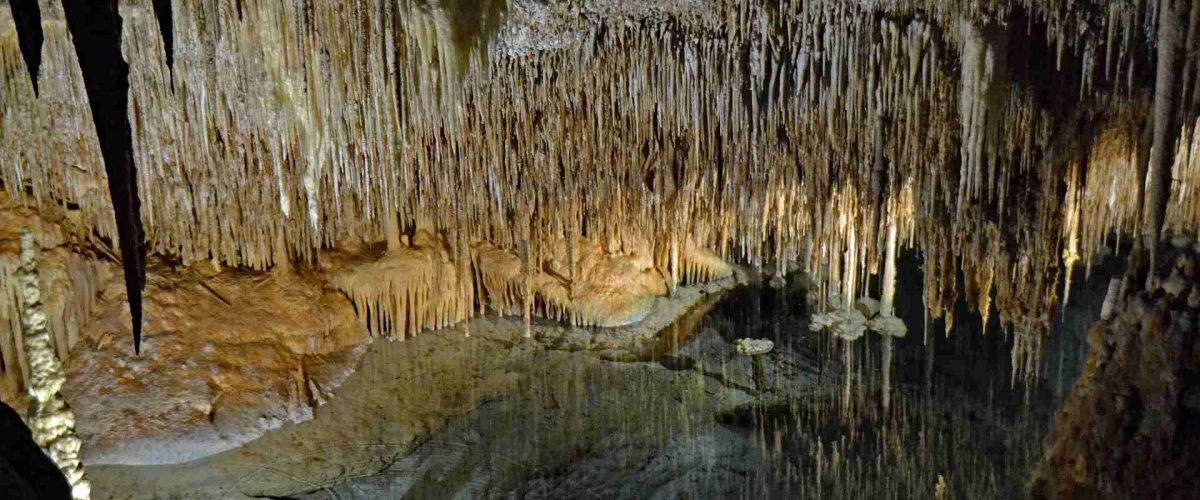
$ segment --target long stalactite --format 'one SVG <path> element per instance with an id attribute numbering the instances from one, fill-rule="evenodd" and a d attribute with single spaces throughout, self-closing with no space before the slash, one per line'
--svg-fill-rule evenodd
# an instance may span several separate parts
<path id="1" fill-rule="evenodd" d="M 122 23 L 117 1 L 63 0 L 63 11 L 75 48 L 107 178 L 108 191 L 115 220 L 132 323 L 134 352 L 140 351 L 142 308 L 142 291 L 145 285 L 145 252 L 137 174 L 133 156 L 133 141 L 128 113 L 129 71 L 121 52 Z"/>

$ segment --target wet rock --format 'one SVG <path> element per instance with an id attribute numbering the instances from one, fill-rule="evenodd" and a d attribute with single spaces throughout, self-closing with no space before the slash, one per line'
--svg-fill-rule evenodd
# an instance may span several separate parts
<path id="1" fill-rule="evenodd" d="M 717 498 L 737 496 L 745 483 L 744 478 L 760 468 L 761 454 L 744 438 L 729 430 L 719 426 L 708 426 L 694 435 L 671 440 L 665 447 L 646 458 L 638 460 L 635 453 L 617 448 L 598 457 L 571 464 L 563 474 L 550 478 L 533 480 L 521 485 L 508 495 L 521 498 L 648 498 L 652 499 Z"/>
<path id="2" fill-rule="evenodd" d="M 560 348 L 567 350 L 586 350 L 592 347 L 593 335 L 587 329 L 581 328 L 562 328 L 557 330 L 562 332 Z"/>

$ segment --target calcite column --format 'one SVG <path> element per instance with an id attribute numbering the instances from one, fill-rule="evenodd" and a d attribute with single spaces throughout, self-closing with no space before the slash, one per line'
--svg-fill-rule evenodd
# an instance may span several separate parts
<path id="1" fill-rule="evenodd" d="M 26 420 L 32 431 L 34 439 L 60 468 L 71 486 L 73 499 L 90 499 L 90 485 L 84 475 L 80 460 L 81 442 L 75 433 L 73 413 L 63 400 L 59 390 L 66 380 L 61 365 L 52 346 L 45 308 L 42 302 L 36 261 L 35 244 L 32 233 L 27 228 L 22 230 L 20 238 L 20 266 L 18 271 L 17 282 L 21 303 L 21 325 L 24 332 L 25 351 L 30 367 L 30 375 L 26 385 L 32 401 Z"/>

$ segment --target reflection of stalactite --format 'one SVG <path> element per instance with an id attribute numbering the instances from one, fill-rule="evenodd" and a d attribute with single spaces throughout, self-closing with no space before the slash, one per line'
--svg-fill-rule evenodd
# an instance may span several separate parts
<path id="1" fill-rule="evenodd" d="M 897 225 L 894 214 L 889 214 L 885 240 L 885 254 L 880 305 L 880 315 L 884 317 L 894 317 L 894 302 L 896 271 Z M 889 408 L 890 402 L 892 347 L 892 334 L 883 334 L 881 341 L 882 354 L 881 373 L 881 382 L 882 402 L 885 409 Z"/>
<path id="2" fill-rule="evenodd" d="M 58 391 L 66 380 L 61 365 L 52 347 L 47 315 L 43 305 L 36 262 L 35 247 L 32 232 L 26 229 L 22 231 L 20 241 L 20 271 L 16 281 L 22 302 L 21 313 L 21 325 L 24 332 L 24 346 L 30 372 L 26 387 L 32 399 L 28 420 L 36 442 L 47 451 L 52 459 L 63 472 L 72 488 L 72 497 L 78 499 L 90 498 L 90 483 L 86 480 L 80 461 L 81 442 L 74 431 L 74 415 Z"/>

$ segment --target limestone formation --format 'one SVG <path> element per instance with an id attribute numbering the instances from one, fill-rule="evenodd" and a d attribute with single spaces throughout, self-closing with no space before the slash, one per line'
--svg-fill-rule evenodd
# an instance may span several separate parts
<path id="1" fill-rule="evenodd" d="M 33 432 L 34 441 L 45 450 L 66 476 L 73 499 L 84 500 L 91 498 L 91 487 L 85 476 L 80 459 L 81 440 L 75 434 L 75 416 L 59 392 L 65 382 L 63 370 L 51 344 L 46 313 L 43 305 L 36 261 L 35 244 L 31 230 L 23 229 L 20 238 L 20 268 L 17 277 L 17 286 L 21 302 L 21 327 L 24 332 L 24 346 L 29 365 L 28 393 L 32 400 L 26 420 Z"/>
<path id="2" fill-rule="evenodd" d="M 1191 381 L 1200 371 L 1200 327 L 1197 303 L 1188 302 L 1182 290 L 1195 290 L 1197 254 L 1189 248 L 1177 249 L 1164 245 L 1158 252 L 1158 263 L 1132 262 L 1117 288 L 1112 286 L 1106 300 L 1110 312 L 1087 332 L 1088 354 L 1082 373 L 1057 414 L 1030 492 L 1034 498 L 1124 497 L 1141 496 L 1169 498 L 1194 496 L 1198 490 L 1193 472 L 1200 464 L 1200 447 L 1196 446 L 1195 428 L 1200 422 L 1200 389 Z M 1147 274 L 1157 275 L 1158 288 L 1147 290 L 1142 287 Z M 1171 285 L 1183 281 L 1187 286 Z"/>

